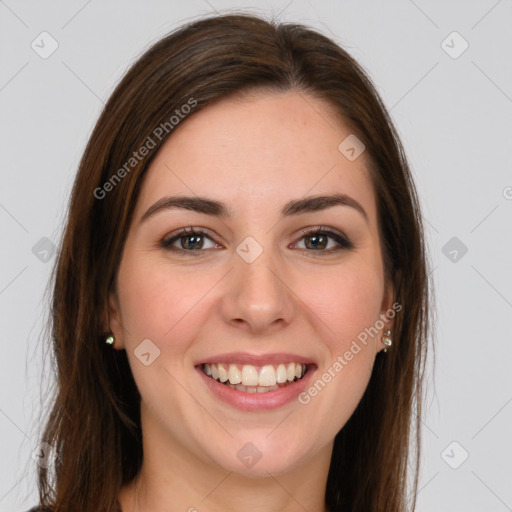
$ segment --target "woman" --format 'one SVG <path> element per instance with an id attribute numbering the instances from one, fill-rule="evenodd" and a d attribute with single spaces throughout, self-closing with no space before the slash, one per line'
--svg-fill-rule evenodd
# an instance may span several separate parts
<path id="1" fill-rule="evenodd" d="M 278 24 L 248 15 L 212 16 L 186 25 L 155 44 L 128 71 L 105 106 L 80 163 L 54 277 L 52 337 L 58 382 L 53 406 L 41 439 L 55 450 L 47 463 L 39 467 L 40 510 L 93 512 L 106 511 L 222 510 L 399 512 L 414 509 L 420 451 L 418 421 L 421 416 L 421 386 L 428 332 L 429 288 L 419 203 L 401 143 L 376 90 L 363 70 L 339 45 L 302 25 Z M 412 492 L 406 488 L 409 443 L 414 433 L 416 452 Z"/>

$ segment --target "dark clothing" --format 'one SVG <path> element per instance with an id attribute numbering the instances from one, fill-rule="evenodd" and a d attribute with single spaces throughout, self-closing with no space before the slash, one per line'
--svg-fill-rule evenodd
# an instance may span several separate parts
<path id="1" fill-rule="evenodd" d="M 28 512 L 45 512 L 43 508 L 38 506 L 36 506 L 27 511 Z M 119 502 L 117 502 L 113 511 L 114 512 L 121 512 L 121 508 Z"/>

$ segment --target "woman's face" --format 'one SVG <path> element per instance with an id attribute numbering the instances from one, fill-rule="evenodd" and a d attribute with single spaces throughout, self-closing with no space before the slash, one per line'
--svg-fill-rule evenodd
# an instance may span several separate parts
<path id="1" fill-rule="evenodd" d="M 111 296 L 110 326 L 116 338 L 116 348 L 125 348 L 140 395 L 145 456 L 176 463 L 178 468 L 200 465 L 255 476 L 277 475 L 321 460 L 328 463 L 334 437 L 353 413 L 369 382 L 376 353 L 381 350 L 382 316 L 392 305 L 393 290 L 385 283 L 374 192 L 366 166 L 366 152 L 354 160 L 349 141 L 338 147 L 352 133 L 323 101 L 301 93 L 291 92 L 220 100 L 182 122 L 152 161 L 141 189 L 119 268 L 117 294 Z M 228 386 L 205 374 L 209 362 L 211 374 L 249 387 Z M 344 196 L 337 202 L 307 201 L 314 196 Z M 302 379 L 290 382 L 304 363 L 308 370 Z M 202 233 L 177 233 L 187 227 Z"/>

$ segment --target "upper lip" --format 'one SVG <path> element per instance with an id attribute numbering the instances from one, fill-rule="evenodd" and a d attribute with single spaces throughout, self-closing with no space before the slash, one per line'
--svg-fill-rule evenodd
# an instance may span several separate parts
<path id="1" fill-rule="evenodd" d="M 232 352 L 208 357 L 196 362 L 195 366 L 197 366 L 208 363 L 209 364 L 224 363 L 237 364 L 246 364 L 256 366 L 261 366 L 294 362 L 309 365 L 315 364 L 311 358 L 297 354 L 285 353 L 259 354 L 261 355 L 239 352 Z"/>

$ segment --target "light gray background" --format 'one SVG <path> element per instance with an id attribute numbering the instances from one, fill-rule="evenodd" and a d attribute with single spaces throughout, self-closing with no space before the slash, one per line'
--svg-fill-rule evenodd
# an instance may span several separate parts
<path id="1" fill-rule="evenodd" d="M 214 0 L 174 1 L 26 1 L 0 0 L 0 173 L 0 220 L 1 224 L 0 297 L 2 348 L 0 360 L 0 512 L 20 512 L 36 504 L 35 465 L 30 455 L 37 446 L 36 430 L 43 376 L 40 340 L 45 311 L 44 292 L 54 257 L 45 263 L 44 246 L 31 250 L 43 236 L 57 244 L 68 195 L 84 146 L 103 105 L 128 65 L 152 43 L 182 22 L 219 10 L 243 9 L 262 14 L 273 13 L 283 20 L 307 23 L 337 40 L 369 71 L 397 126 L 410 159 L 424 209 L 438 305 L 435 372 L 430 364 L 423 436 L 424 444 L 418 511 L 504 512 L 512 509 L 512 345 L 512 155 L 512 1 L 464 1 L 305 1 L 241 2 Z M 30 46 L 43 30 L 49 32 L 60 46 L 47 60 L 40 57 Z M 458 31 L 470 47 L 457 58 L 452 58 L 464 45 L 452 32 Z M 445 245 L 456 236 L 455 246 Z"/>

